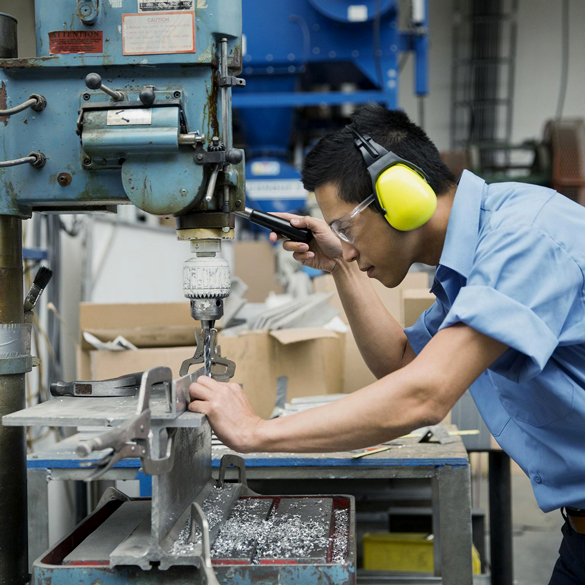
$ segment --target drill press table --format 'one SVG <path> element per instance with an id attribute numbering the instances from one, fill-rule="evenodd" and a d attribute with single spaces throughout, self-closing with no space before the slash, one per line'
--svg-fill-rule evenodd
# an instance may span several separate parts
<path id="1" fill-rule="evenodd" d="M 472 544 L 469 458 L 461 440 L 458 436 L 451 444 L 418 443 L 416 439 L 400 439 L 387 451 L 356 459 L 351 458 L 354 453 L 278 454 L 257 453 L 245 455 L 247 480 L 326 480 L 425 479 L 431 481 L 433 498 L 433 529 L 435 541 L 435 581 L 424 581 L 454 585 L 471 585 L 473 581 L 471 553 Z M 73 452 L 80 436 L 75 436 L 60 444 L 59 449 L 51 448 L 30 456 L 28 460 L 30 536 L 30 555 L 33 560 L 48 548 L 48 512 L 47 480 L 80 480 L 89 472 L 80 466 L 81 461 Z M 139 460 L 123 460 L 103 478 L 113 480 L 140 480 L 141 496 L 149 496 L 149 477 L 141 473 Z M 212 465 L 216 473 L 221 457 L 232 452 L 224 447 L 213 447 Z M 236 479 L 229 474 L 233 471 L 228 469 L 226 479 Z"/>

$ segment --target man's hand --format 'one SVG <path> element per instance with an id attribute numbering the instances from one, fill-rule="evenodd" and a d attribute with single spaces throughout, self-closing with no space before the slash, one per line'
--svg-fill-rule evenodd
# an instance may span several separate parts
<path id="1" fill-rule="evenodd" d="M 329 272 L 333 272 L 339 262 L 343 262 L 342 249 L 341 243 L 324 220 L 307 216 L 302 216 L 286 213 L 273 214 L 289 220 L 294 227 L 310 229 L 314 236 L 310 244 L 289 241 L 285 241 L 283 245 L 284 249 L 293 253 L 293 257 L 304 265 L 312 268 Z M 274 243 L 279 238 L 273 231 L 270 235 L 270 241 Z"/>
<path id="2" fill-rule="evenodd" d="M 255 432 L 262 419 L 256 415 L 240 385 L 236 383 L 222 383 L 205 376 L 200 376 L 197 381 L 190 386 L 190 394 L 192 401 L 189 405 L 189 410 L 207 415 L 214 432 L 224 445 L 240 453 L 247 453 L 255 450 L 254 444 Z"/>

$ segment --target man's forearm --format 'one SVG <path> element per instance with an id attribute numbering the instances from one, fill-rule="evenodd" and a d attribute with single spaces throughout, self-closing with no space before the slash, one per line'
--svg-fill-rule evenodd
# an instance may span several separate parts
<path id="1" fill-rule="evenodd" d="M 370 280 L 367 275 L 361 272 L 355 263 L 342 263 L 333 274 L 339 295 L 361 354 L 365 362 L 376 377 L 380 378 L 402 367 L 416 356 L 408 344 L 407 338 L 401 326 L 392 316 L 385 307 L 374 289 Z"/>

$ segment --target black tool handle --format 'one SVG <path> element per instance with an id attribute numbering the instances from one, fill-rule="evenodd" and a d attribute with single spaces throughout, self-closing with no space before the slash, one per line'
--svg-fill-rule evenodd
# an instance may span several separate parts
<path id="1" fill-rule="evenodd" d="M 269 229 L 280 235 L 285 237 L 292 241 L 306 243 L 308 244 L 313 238 L 313 234 L 309 229 L 297 228 L 291 225 L 289 221 L 274 215 L 255 210 L 251 210 L 248 220 L 255 224 Z"/>

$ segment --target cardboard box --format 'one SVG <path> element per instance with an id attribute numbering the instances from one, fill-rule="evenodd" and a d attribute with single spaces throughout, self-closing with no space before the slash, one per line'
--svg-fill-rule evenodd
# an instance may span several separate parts
<path id="1" fill-rule="evenodd" d="M 242 279 L 249 286 L 245 297 L 250 303 L 263 303 L 271 292 L 281 295 L 284 291 L 276 279 L 275 256 L 272 245 L 265 240 L 257 241 L 234 241 L 234 258 L 233 267 L 234 275 Z"/>
<path id="2" fill-rule="evenodd" d="M 255 411 L 264 418 L 269 418 L 277 402 L 277 387 L 285 391 L 286 395 L 280 396 L 281 402 L 288 401 L 295 397 L 341 393 L 343 386 L 343 359 L 344 335 L 320 328 L 305 328 L 266 332 L 268 331 L 247 332 L 235 337 L 218 336 L 222 354 L 236 363 L 236 372 L 233 381 L 241 384 Z M 194 354 L 196 347 L 151 348 L 116 352 L 93 350 L 80 350 L 78 358 L 78 376 L 79 380 L 106 379 L 159 366 L 170 367 L 175 378 L 179 376 L 179 370 L 182 362 Z"/>
<path id="3" fill-rule="evenodd" d="M 405 327 L 410 327 L 416 322 L 421 314 L 432 306 L 436 299 L 434 294 L 424 289 L 420 289 L 418 290 L 404 290 L 402 294 L 403 306 L 403 323 Z"/>
<path id="4" fill-rule="evenodd" d="M 194 344 L 194 333 L 197 323 L 191 316 L 189 302 L 177 302 L 173 303 L 80 303 L 80 330 L 90 332 L 103 342 L 112 341 L 120 334 L 137 347 L 159 347 L 190 346 Z M 93 347 L 82 338 L 81 342 L 82 348 L 88 350 Z"/>
<path id="5" fill-rule="evenodd" d="M 349 393 L 364 387 L 374 382 L 376 378 L 370 371 L 363 359 L 353 335 L 350 330 L 345 336 L 345 355 L 343 392 Z M 403 282 L 398 287 L 391 289 L 385 287 L 377 280 L 371 281 L 375 290 L 390 313 L 399 323 L 404 324 L 405 314 L 405 308 L 403 304 L 403 291 L 414 289 L 428 289 L 428 277 L 426 273 L 419 272 L 408 274 Z M 335 292 L 330 302 L 340 311 L 340 317 L 349 326 L 349 322 L 337 293 L 333 277 L 329 275 L 325 275 L 314 280 L 316 292 Z M 412 312 L 409 305 L 409 317 Z"/>

